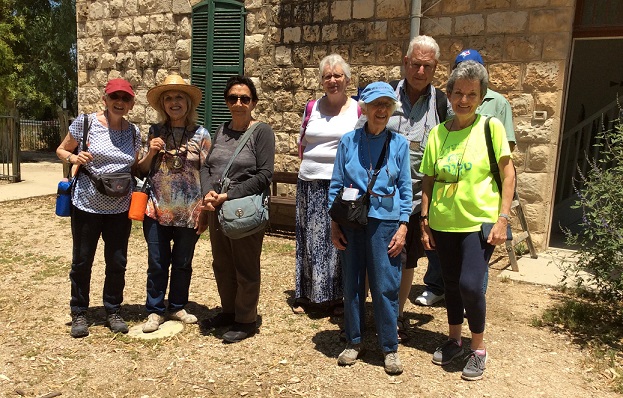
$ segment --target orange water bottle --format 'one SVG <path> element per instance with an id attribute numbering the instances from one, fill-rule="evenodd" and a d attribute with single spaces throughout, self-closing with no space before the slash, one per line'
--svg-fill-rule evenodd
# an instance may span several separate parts
<path id="1" fill-rule="evenodd" d="M 128 214 L 128 218 L 132 220 L 143 221 L 144 219 L 146 209 L 148 200 L 148 195 L 146 191 L 149 184 L 147 178 L 141 182 L 140 180 L 132 194 L 130 206 Z"/>

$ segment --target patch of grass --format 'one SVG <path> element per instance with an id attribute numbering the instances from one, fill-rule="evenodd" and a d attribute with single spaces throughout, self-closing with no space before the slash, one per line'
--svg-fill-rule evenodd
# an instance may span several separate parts
<path id="1" fill-rule="evenodd" d="M 42 281 L 48 278 L 61 276 L 65 276 L 69 271 L 68 266 L 65 260 L 58 256 L 53 257 L 46 257 L 38 259 L 44 263 L 43 267 L 39 270 L 32 276 L 33 280 L 38 281 Z"/>
<path id="2" fill-rule="evenodd" d="M 268 252 L 272 254 L 287 254 L 292 253 L 295 249 L 295 243 L 290 241 L 285 242 L 281 240 L 280 241 L 268 240 L 264 240 L 263 245 L 263 252 Z"/>

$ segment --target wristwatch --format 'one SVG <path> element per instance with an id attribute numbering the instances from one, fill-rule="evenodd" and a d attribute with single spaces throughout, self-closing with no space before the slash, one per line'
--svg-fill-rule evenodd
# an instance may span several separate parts
<path id="1" fill-rule="evenodd" d="M 508 221 L 510 221 L 510 215 L 505 213 L 500 213 L 499 216 L 500 217 L 504 218 Z"/>
<path id="2" fill-rule="evenodd" d="M 406 221 L 399 221 L 399 226 L 403 225 L 407 227 L 408 227 L 408 224 L 410 224 Z"/>
<path id="3" fill-rule="evenodd" d="M 420 221 L 428 220 L 429 219 L 428 215 L 420 215 L 419 218 Z"/>
<path id="4" fill-rule="evenodd" d="M 73 154 L 71 152 L 65 159 L 66 163 L 71 164 L 70 159 Z"/>

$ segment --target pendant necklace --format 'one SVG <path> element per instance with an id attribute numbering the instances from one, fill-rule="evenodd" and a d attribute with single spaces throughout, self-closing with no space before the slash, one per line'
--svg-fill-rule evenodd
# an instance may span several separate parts
<path id="1" fill-rule="evenodd" d="M 172 138 L 176 151 L 175 155 L 173 155 L 173 160 L 172 165 L 174 169 L 178 170 L 182 168 L 183 166 L 183 161 L 180 155 L 180 151 L 184 137 L 186 136 L 186 127 L 184 127 L 184 130 L 180 138 L 179 144 L 176 142 L 173 130 L 171 128 L 171 134 Z"/>

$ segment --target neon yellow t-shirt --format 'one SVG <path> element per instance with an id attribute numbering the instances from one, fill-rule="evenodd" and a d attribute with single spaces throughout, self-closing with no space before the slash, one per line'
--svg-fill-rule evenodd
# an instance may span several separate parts
<path id="1" fill-rule="evenodd" d="M 429 224 L 433 230 L 448 232 L 477 232 L 483 222 L 495 222 L 499 214 L 501 202 L 498 188 L 490 169 L 484 129 L 485 118 L 478 115 L 473 125 L 461 130 L 449 132 L 443 122 L 431 130 L 420 170 L 425 175 L 435 177 L 429 211 Z M 500 158 L 511 155 L 503 124 L 497 119 L 491 117 L 490 128 L 494 150 L 498 163 Z M 449 127 L 451 122 L 446 123 Z"/>

